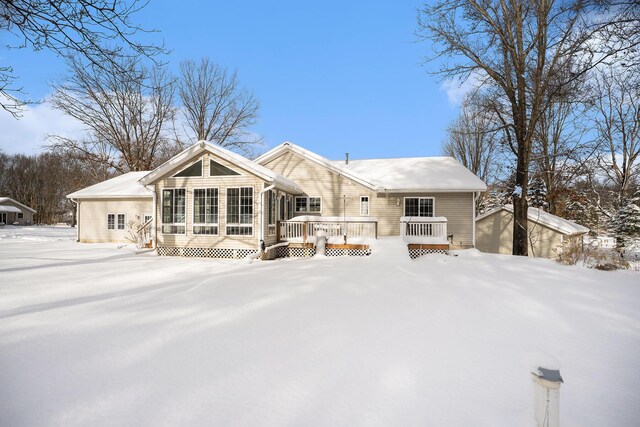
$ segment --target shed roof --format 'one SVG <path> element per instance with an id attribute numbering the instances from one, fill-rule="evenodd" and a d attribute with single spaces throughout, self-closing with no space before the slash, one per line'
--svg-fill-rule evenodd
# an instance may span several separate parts
<path id="1" fill-rule="evenodd" d="M 528 207 L 528 219 L 533 222 L 543 225 L 566 235 L 579 235 L 588 233 L 589 229 L 574 222 L 557 216 L 534 207 Z M 513 205 L 505 205 L 489 211 L 477 217 L 476 220 L 477 221 L 492 215 L 502 210 L 512 213 L 514 212 Z"/>
<path id="2" fill-rule="evenodd" d="M 7 197 L 0 197 L 0 204 L 5 204 L 3 203 L 11 202 L 18 205 L 27 210 L 33 213 L 36 213 L 36 210 L 33 209 L 11 198 Z M 6 212 L 17 212 L 12 210 L 13 211 L 3 211 Z M 20 212 L 20 211 L 21 210 L 17 211 Z"/>
<path id="3" fill-rule="evenodd" d="M 141 171 L 137 172 L 130 172 L 77 191 L 66 196 L 73 199 L 94 198 L 151 198 L 153 193 L 142 184 L 140 183 L 140 179 L 149 173 L 148 171 Z"/>

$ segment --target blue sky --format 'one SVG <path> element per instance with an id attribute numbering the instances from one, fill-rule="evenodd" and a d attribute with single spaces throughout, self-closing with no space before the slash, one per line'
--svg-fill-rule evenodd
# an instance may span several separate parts
<path id="1" fill-rule="evenodd" d="M 171 53 L 167 60 L 171 69 L 176 72 L 180 61 L 207 56 L 221 65 L 238 70 L 242 85 L 253 90 L 261 105 L 259 122 L 252 130 L 263 137 L 265 146 L 262 151 L 288 140 L 330 158 L 339 159 L 347 152 L 354 158 L 397 157 L 439 155 L 447 124 L 457 115 L 457 107 L 450 97 L 456 97 L 457 89 L 443 90 L 440 82 L 421 65 L 422 57 L 431 51 L 427 43 L 415 43 L 416 12 L 421 2 L 401 0 L 390 2 L 262 2 L 258 1 L 216 2 L 152 0 L 136 17 L 144 27 L 158 29 L 161 33 L 148 36 L 164 40 Z M 36 153 L 43 142 L 43 133 L 74 133 L 78 126 L 41 106 L 30 109 L 19 124 L 0 114 L 0 146 L 7 152 Z M 9 51 L 1 47 L 0 61 L 13 65 L 23 87 L 35 98 L 45 97 L 50 91 L 46 83 L 65 72 L 62 60 L 47 52 L 33 52 L 27 49 Z"/>

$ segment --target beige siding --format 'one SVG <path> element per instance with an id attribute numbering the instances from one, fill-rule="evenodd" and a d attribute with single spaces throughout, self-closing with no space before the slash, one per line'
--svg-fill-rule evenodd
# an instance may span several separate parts
<path id="1" fill-rule="evenodd" d="M 17 212 L 6 212 L 6 224 L 12 224 L 17 223 L 20 225 L 29 225 L 33 224 L 33 213 L 16 203 L 11 200 L 7 200 L 3 202 L 2 201 L 2 205 L 15 207 L 21 210 L 23 217 L 19 218 Z"/>
<path id="2" fill-rule="evenodd" d="M 476 245 L 479 250 L 490 253 L 512 254 L 513 226 L 513 214 L 504 210 L 500 210 L 476 222 Z M 528 223 L 530 237 L 529 240 L 529 255 L 538 257 L 551 258 L 556 257 L 563 243 L 563 235 L 559 232 L 537 223 L 530 221 Z"/>
<path id="3" fill-rule="evenodd" d="M 262 179 L 235 165 L 210 153 L 207 153 L 200 157 L 203 161 L 203 177 L 189 177 L 173 178 L 174 175 L 198 159 L 194 159 L 188 163 L 176 168 L 156 183 L 155 188 L 157 199 L 157 238 L 159 246 L 169 246 L 203 248 L 258 249 L 259 223 L 258 219 L 259 205 L 259 192 L 268 185 Z M 252 187 L 254 203 L 253 234 L 249 236 L 226 236 L 226 206 L 227 188 L 233 187 Z M 193 235 L 193 190 L 198 188 L 217 188 L 219 209 L 218 236 Z M 163 188 L 186 188 L 186 235 L 169 235 L 161 233 L 162 219 L 162 192 Z M 241 174 L 237 176 L 223 176 L 209 177 L 209 158 Z M 265 193 L 263 197 L 264 201 L 263 209 L 265 229 L 265 242 L 267 246 L 277 242 L 277 235 L 268 236 L 267 211 L 267 198 Z"/>
<path id="4" fill-rule="evenodd" d="M 403 214 L 404 206 L 404 197 L 435 197 L 435 216 L 447 217 L 448 223 L 448 234 L 454 234 L 453 246 L 468 247 L 473 246 L 473 193 L 427 193 L 405 194 L 380 194 L 350 179 L 333 172 L 316 163 L 291 152 L 285 152 L 281 156 L 264 163 L 265 166 L 287 177 L 295 182 L 310 196 L 322 196 L 322 210 L 321 215 L 326 216 L 356 216 L 360 216 L 360 196 L 368 196 L 371 204 L 370 215 L 378 218 L 378 236 L 396 236 L 400 234 L 400 218 Z M 348 197 L 345 209 L 341 198 L 344 194 Z"/>
<path id="5" fill-rule="evenodd" d="M 125 213 L 125 223 L 137 219 L 136 216 L 153 213 L 152 198 L 133 198 L 131 199 L 83 199 L 79 201 L 78 229 L 80 242 L 88 243 L 111 242 L 128 242 L 127 235 L 127 230 L 111 230 L 107 229 L 107 217 L 108 213 L 119 214 Z"/>

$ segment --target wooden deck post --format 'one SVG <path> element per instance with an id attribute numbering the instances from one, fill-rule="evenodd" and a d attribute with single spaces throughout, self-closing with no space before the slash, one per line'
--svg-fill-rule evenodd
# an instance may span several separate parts
<path id="1" fill-rule="evenodd" d="M 308 223 L 306 220 L 303 224 L 303 244 L 306 244 L 307 238 L 307 227 Z"/>

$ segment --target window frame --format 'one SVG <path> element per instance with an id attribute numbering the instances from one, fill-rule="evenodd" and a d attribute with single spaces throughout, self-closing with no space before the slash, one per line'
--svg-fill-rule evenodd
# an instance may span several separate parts
<path id="1" fill-rule="evenodd" d="M 107 216 L 107 230 L 110 231 L 116 231 L 117 218 L 116 213 L 109 213 L 108 211 Z M 110 226 L 110 216 L 113 217 L 113 221 L 112 226 Z"/>
<path id="2" fill-rule="evenodd" d="M 122 231 L 126 230 L 126 214 L 124 213 L 117 213 L 116 218 L 116 230 L 118 231 Z M 120 226 L 120 217 L 123 217 L 122 228 Z"/>
<path id="3" fill-rule="evenodd" d="M 205 159 L 201 158 L 191 163 L 186 166 L 181 168 L 181 169 L 171 176 L 172 179 L 179 179 L 200 178 L 204 178 L 204 160 Z M 180 173 L 196 164 L 196 163 L 201 162 L 202 162 L 201 171 L 200 177 L 196 175 L 192 176 L 176 176 Z"/>
<path id="4" fill-rule="evenodd" d="M 187 196 L 188 193 L 186 187 L 167 187 L 161 189 L 161 223 L 160 230 L 163 235 L 186 235 L 187 213 L 187 207 L 188 203 Z M 185 199 L 184 208 L 184 222 L 182 223 L 175 222 L 175 194 L 175 190 L 184 190 L 184 201 Z M 172 191 L 172 206 L 171 204 L 172 212 L 172 218 L 174 221 L 165 223 L 164 220 L 164 191 Z M 185 231 L 181 232 L 170 233 L 164 231 L 164 226 L 176 226 L 174 227 L 183 226 Z"/>
<path id="5" fill-rule="evenodd" d="M 278 203 L 279 205 L 277 195 L 275 190 L 269 190 L 267 193 L 267 236 L 276 236 L 276 229 L 277 217 L 278 213 L 277 211 Z"/>
<path id="6" fill-rule="evenodd" d="M 209 160 L 208 171 L 208 177 L 211 178 L 228 178 L 243 177 L 243 175 L 235 170 L 235 169 L 229 167 L 225 165 L 219 161 L 210 157 L 207 159 Z M 215 175 L 210 174 L 212 169 L 211 166 L 211 162 L 216 163 L 224 168 L 228 169 L 229 171 L 234 172 L 233 174 Z M 204 170 L 203 173 L 204 175 Z"/>
<path id="7" fill-rule="evenodd" d="M 360 216 L 370 216 L 371 205 L 371 201 L 370 196 L 360 196 Z M 367 212 L 365 213 L 363 213 L 363 208 L 362 210 L 363 204 L 363 199 L 367 199 L 366 202 Z"/>
<path id="8" fill-rule="evenodd" d="M 225 192 L 225 236 L 240 237 L 253 237 L 255 232 L 255 186 L 232 186 L 230 187 L 226 187 Z M 242 194 L 241 189 L 251 189 L 251 224 L 239 222 L 237 223 L 229 222 L 229 191 L 234 189 L 239 189 L 238 200 L 238 219 L 241 220 L 242 216 L 241 210 L 242 206 L 241 202 L 242 198 Z M 239 228 L 244 227 L 252 229 L 250 234 L 241 234 L 229 233 L 229 227 L 234 227 Z"/>
<path id="9" fill-rule="evenodd" d="M 403 197 L 403 216 L 406 217 L 412 216 L 410 217 L 425 218 L 432 218 L 436 216 L 436 208 L 435 197 L 431 196 L 413 196 L 409 197 Z M 428 216 L 420 216 L 420 200 L 423 199 L 432 201 L 432 215 Z M 407 199 L 418 199 L 418 215 L 407 215 L 406 208 L 407 208 L 406 203 Z"/>
<path id="10" fill-rule="evenodd" d="M 192 234 L 195 236 L 220 236 L 220 192 L 219 187 L 193 187 L 192 190 Z M 206 209 L 206 202 L 207 198 L 206 194 L 206 190 L 216 190 L 216 212 L 215 216 L 216 222 L 214 223 L 200 222 L 196 222 L 196 209 L 195 205 L 196 199 L 195 192 L 198 190 L 205 190 L 205 211 Z M 195 227 L 215 227 L 216 231 L 215 233 L 195 233 Z M 206 212 L 205 214 L 205 222 L 206 220 Z"/>
<path id="11" fill-rule="evenodd" d="M 321 214 L 323 209 L 323 200 L 322 196 L 295 196 L 293 206 L 295 214 L 305 214 L 309 215 L 316 214 Z M 320 209 L 317 211 L 311 211 L 311 199 L 319 199 L 320 205 Z M 298 206 L 297 199 L 306 199 L 305 207 L 305 211 L 298 210 Z"/>

